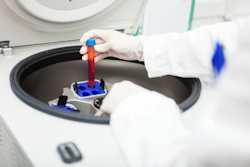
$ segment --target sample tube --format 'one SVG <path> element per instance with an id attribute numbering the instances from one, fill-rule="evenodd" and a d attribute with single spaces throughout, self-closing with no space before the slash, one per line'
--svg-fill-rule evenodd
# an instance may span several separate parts
<path id="1" fill-rule="evenodd" d="M 88 80 L 89 88 L 92 88 L 90 89 L 94 88 L 95 78 L 95 64 L 94 60 L 95 56 L 95 52 L 94 47 L 96 43 L 94 39 L 91 39 L 87 40 L 86 44 L 87 48 L 88 60 Z"/>

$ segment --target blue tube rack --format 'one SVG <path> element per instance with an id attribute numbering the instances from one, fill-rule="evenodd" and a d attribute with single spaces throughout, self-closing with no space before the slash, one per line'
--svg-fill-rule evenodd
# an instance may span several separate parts
<path id="1" fill-rule="evenodd" d="M 71 112 L 75 109 L 69 106 L 58 106 L 53 104 L 51 105 L 54 109 L 55 108 L 69 112 Z"/>
<path id="2" fill-rule="evenodd" d="M 103 91 L 100 86 L 100 84 L 97 80 L 96 82 L 95 80 L 94 87 L 93 89 L 89 88 L 88 82 L 78 83 L 77 82 L 78 86 L 78 96 L 81 97 L 88 97 L 92 96 L 101 95 L 106 93 L 104 89 Z M 71 85 L 73 86 L 73 90 L 75 90 L 75 84 Z"/>

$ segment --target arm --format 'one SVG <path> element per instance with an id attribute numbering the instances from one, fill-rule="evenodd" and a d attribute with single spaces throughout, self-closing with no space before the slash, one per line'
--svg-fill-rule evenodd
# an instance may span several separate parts
<path id="1" fill-rule="evenodd" d="M 128 163 L 132 167 L 146 167 L 157 166 L 176 167 L 185 164 L 185 160 L 184 159 L 187 139 L 189 134 L 180 121 L 180 116 L 181 112 L 174 101 L 158 93 L 149 91 L 145 91 L 132 96 L 120 104 L 119 105 L 111 116 L 111 120 L 110 125 L 125 157 Z"/>
<path id="2" fill-rule="evenodd" d="M 211 62 L 215 47 L 216 42 L 220 42 L 225 48 L 225 53 L 227 57 L 227 61 L 230 61 L 231 57 L 227 55 L 234 50 L 237 43 L 241 36 L 242 31 L 246 29 L 246 25 L 250 20 L 250 19 L 241 20 L 232 22 L 220 23 L 221 24 L 207 26 L 190 31 L 186 33 L 172 33 L 150 36 L 146 37 L 143 47 L 144 59 L 146 67 L 149 77 L 157 77 L 165 75 L 173 75 L 183 77 L 193 77 L 212 78 L 212 66 Z"/>
<path id="3" fill-rule="evenodd" d="M 218 80 L 218 84 L 216 85 L 213 99 L 208 107 L 204 107 L 204 115 L 195 131 L 190 139 L 191 143 L 189 143 L 190 147 L 188 160 L 193 163 L 192 166 L 197 167 L 205 166 L 228 167 L 248 167 L 250 163 L 250 135 L 249 131 L 250 127 L 250 102 L 249 104 L 250 94 L 249 88 L 250 80 L 250 32 L 249 34 L 250 26 L 250 22 L 245 32 L 243 31 L 243 37 L 237 45 L 237 51 L 229 54 L 237 56 L 232 62 L 228 63 L 221 76 Z"/>
<path id="4" fill-rule="evenodd" d="M 227 167 L 236 166 L 242 167 L 249 164 L 249 153 L 250 147 L 249 142 L 250 138 L 249 133 L 249 103 L 250 98 L 248 89 L 250 81 L 249 50 L 250 40 L 244 48 L 239 48 L 241 57 L 234 67 L 228 70 L 218 89 L 216 99 L 209 106 L 209 111 L 195 133 L 191 136 L 182 124 L 180 120 L 180 112 L 177 106 L 172 100 L 157 93 L 148 91 L 131 85 L 130 86 L 134 88 L 133 95 L 125 89 L 128 85 L 121 87 L 113 86 L 111 90 L 103 102 L 101 110 L 111 113 L 111 127 L 121 147 L 125 157 L 131 167 L 151 166 L 163 166 L 178 167 L 191 166 L 198 167 L 209 166 L 208 162 L 213 165 L 217 163 L 222 167 L 227 166 Z M 217 39 L 225 45 L 228 58 L 233 56 L 228 55 L 236 44 L 235 40 L 232 36 L 233 29 L 237 30 L 235 34 L 238 40 L 241 33 L 239 30 L 250 30 L 245 27 L 246 21 L 237 21 L 239 22 L 225 23 L 200 29 L 183 34 L 168 34 L 161 36 L 152 36 L 147 38 L 144 45 L 144 53 L 147 69 L 151 77 L 159 76 L 169 74 L 183 76 L 210 77 L 212 70 L 210 66 L 211 57 L 213 48 L 213 39 Z M 154 41 L 158 38 L 164 38 L 169 46 L 162 44 L 160 50 L 157 49 L 160 40 Z M 183 46 L 187 53 L 184 53 L 179 46 Z M 158 63 L 163 63 L 167 63 L 165 68 Z M 150 60 L 151 52 L 155 57 Z M 177 54 L 168 55 L 172 51 Z M 147 45 L 151 42 L 157 45 Z M 205 48 L 207 43 L 210 50 Z M 172 68 L 168 69 L 167 64 Z M 181 71 L 174 71 L 178 68 Z M 188 62 L 183 64 L 184 60 Z M 231 62 L 229 60 L 228 68 Z M 243 163 L 241 166 L 238 162 Z M 164 51 L 168 51 L 166 55 Z"/>
<path id="5" fill-rule="evenodd" d="M 170 167 L 185 167 L 189 166 L 196 167 L 205 167 L 209 166 L 224 167 L 248 167 L 250 163 L 250 136 L 249 131 L 250 125 L 249 121 L 250 115 L 249 109 L 250 105 L 249 101 L 250 97 L 249 87 L 250 81 L 250 59 L 249 55 L 250 51 L 250 38 L 248 29 L 243 33 L 246 38 L 241 41 L 237 47 L 238 52 L 229 53 L 229 55 L 238 55 L 235 60 L 227 64 L 226 68 L 222 74 L 221 78 L 218 78 L 218 84 L 215 90 L 213 99 L 206 108 L 204 105 L 204 115 L 194 132 L 189 133 L 182 124 L 180 120 L 180 111 L 173 101 L 157 93 L 148 91 L 142 91 L 131 96 L 119 104 L 115 109 L 111 116 L 111 127 L 130 166 L 135 167 L 159 166 Z"/>
<path id="6" fill-rule="evenodd" d="M 198 77 L 211 78 L 212 72 L 211 60 L 215 49 L 215 44 L 219 42 L 224 45 L 227 58 L 227 62 L 231 60 L 227 53 L 229 53 L 233 51 L 237 42 L 241 36 L 241 32 L 246 29 L 246 24 L 250 22 L 250 18 L 237 21 L 224 23 L 202 27 L 185 33 L 170 33 L 151 36 L 142 36 L 134 37 L 123 34 L 116 31 L 108 30 L 92 30 L 84 34 L 80 41 L 84 44 L 86 43 L 87 39 L 92 38 L 96 39 L 97 43 L 95 47 L 96 52 L 95 59 L 96 62 L 106 57 L 111 56 L 121 59 L 128 60 L 134 60 L 145 61 L 146 68 L 148 72 L 148 77 L 157 77 L 165 75 L 173 75 L 183 77 Z M 84 55 L 83 60 L 87 60 L 86 52 L 88 47 L 84 46 L 81 49 L 80 53 Z"/>

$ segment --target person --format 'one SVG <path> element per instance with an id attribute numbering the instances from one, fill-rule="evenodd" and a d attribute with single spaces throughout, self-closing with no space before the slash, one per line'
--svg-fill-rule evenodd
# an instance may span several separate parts
<path id="1" fill-rule="evenodd" d="M 226 63 L 220 75 L 216 80 L 216 85 L 213 91 L 213 96 L 204 107 L 204 111 L 200 111 L 203 115 L 196 128 L 192 131 L 185 127 L 181 119 L 181 111 L 173 100 L 156 92 L 148 90 L 129 81 L 114 84 L 109 93 L 104 100 L 100 110 L 111 115 L 110 125 L 126 159 L 129 166 L 136 167 L 221 167 L 250 167 L 250 91 L 249 87 L 250 83 L 250 18 L 240 20 L 201 27 L 184 33 L 169 33 L 157 35 L 132 37 L 112 30 L 92 30 L 84 34 L 80 41 L 84 44 L 90 37 L 96 39 L 97 46 L 95 46 L 96 54 L 95 61 L 97 62 L 109 56 L 112 56 L 120 59 L 144 61 L 149 78 L 171 75 L 182 77 L 192 77 L 208 79 L 214 79 L 213 68 L 211 61 L 215 50 L 215 45 L 217 42 L 223 45 Z M 83 46 L 79 52 L 83 55 L 82 59 L 86 61 L 86 46 Z"/>

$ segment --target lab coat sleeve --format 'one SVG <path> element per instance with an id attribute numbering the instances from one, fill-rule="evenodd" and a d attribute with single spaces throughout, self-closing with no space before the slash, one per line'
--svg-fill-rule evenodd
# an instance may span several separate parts
<path id="1" fill-rule="evenodd" d="M 200 120 L 199 126 L 196 129 L 190 138 L 189 151 L 189 162 L 192 162 L 192 167 L 212 166 L 219 167 L 249 167 L 250 161 L 250 135 L 249 131 L 250 127 L 250 92 L 249 88 L 250 82 L 250 33 L 249 34 L 250 26 L 250 22 L 245 32 L 243 32 L 244 35 L 238 46 L 237 52 L 233 52 L 232 54 L 237 56 L 234 61 L 227 65 L 216 82 L 218 82 L 215 88 L 211 102 L 207 107 L 204 107 L 203 116 Z"/>
<path id="2" fill-rule="evenodd" d="M 227 22 L 195 29 L 191 31 L 184 33 L 171 33 L 163 34 L 159 35 L 147 36 L 144 44 L 144 50 L 143 48 L 145 65 L 148 72 L 148 77 L 157 77 L 167 75 L 171 75 L 183 77 L 195 77 L 207 79 L 211 79 L 213 70 L 212 69 L 212 63 L 211 63 L 215 48 L 215 44 L 219 42 L 224 45 L 226 56 L 227 56 L 226 61 L 232 59 L 227 54 L 234 50 L 238 40 L 241 38 L 242 32 L 246 27 L 246 23 L 250 22 L 250 18 L 245 19 L 231 22 Z"/>
<path id="3" fill-rule="evenodd" d="M 180 111 L 174 101 L 156 92 L 145 92 L 134 95 L 124 101 L 119 105 L 111 116 L 111 127 L 125 157 L 131 167 L 190 167 L 205 167 L 209 166 L 222 167 L 249 167 L 250 161 L 250 135 L 249 131 L 250 127 L 250 113 L 249 111 L 250 105 L 249 101 L 250 97 L 249 84 L 250 86 L 250 46 L 250 37 L 249 33 L 250 27 L 250 23 L 248 23 L 248 28 L 243 31 L 243 38 L 236 47 L 238 52 L 231 52 L 229 56 L 237 55 L 233 62 L 227 64 L 217 80 L 218 84 L 215 89 L 214 96 L 208 106 L 204 106 L 204 111 L 206 111 L 196 129 L 191 133 L 185 129 L 180 120 Z"/>
<path id="4" fill-rule="evenodd" d="M 111 127 L 125 157 L 130 167 L 152 167 L 150 166 L 179 167 L 186 163 L 185 162 L 184 154 L 186 147 L 186 143 L 189 133 L 182 124 L 180 120 L 180 116 L 181 112 L 176 104 L 173 100 L 155 92 L 148 91 L 134 95 L 120 104 L 111 116 Z"/>

